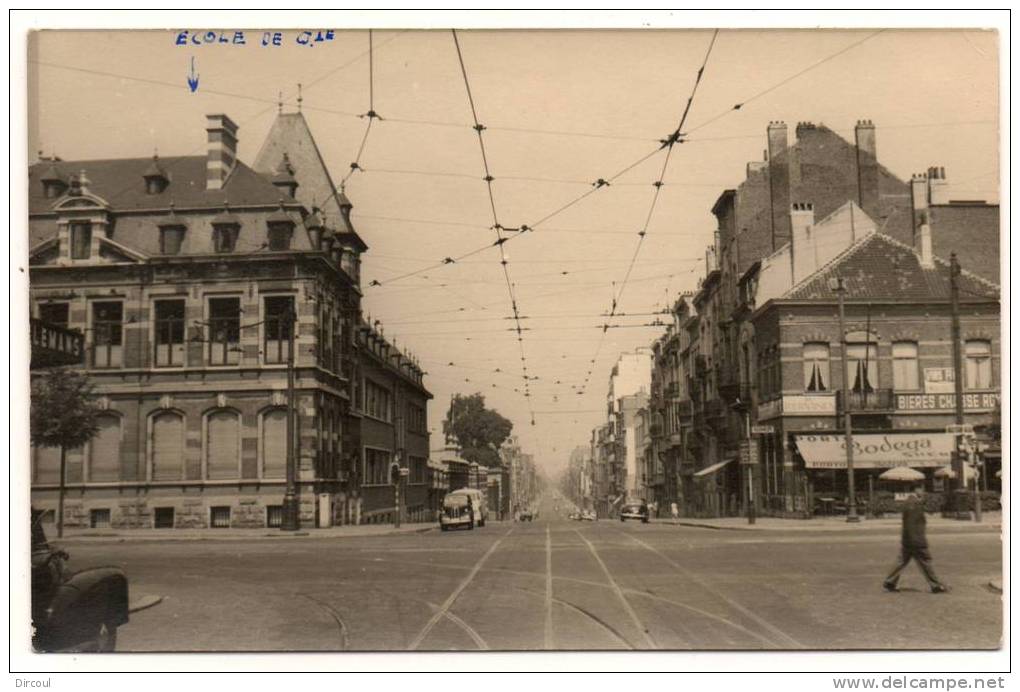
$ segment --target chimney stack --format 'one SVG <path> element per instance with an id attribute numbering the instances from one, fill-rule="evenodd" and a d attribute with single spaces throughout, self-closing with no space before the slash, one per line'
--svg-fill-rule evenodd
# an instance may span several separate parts
<path id="1" fill-rule="evenodd" d="M 767 127 L 768 147 L 768 156 L 769 188 L 772 213 L 772 250 L 774 251 L 789 240 L 790 232 L 788 211 L 790 207 L 790 166 L 789 157 L 785 154 L 788 147 L 788 132 L 786 124 L 781 121 L 771 121 Z"/>
<path id="2" fill-rule="evenodd" d="M 815 222 L 813 205 L 809 203 L 794 203 L 789 210 L 789 216 L 791 228 L 790 258 L 792 283 L 795 285 L 818 269 L 816 239 L 814 238 L 813 227 Z"/>
<path id="3" fill-rule="evenodd" d="M 925 268 L 934 268 L 934 262 L 932 238 L 931 228 L 928 217 L 928 212 L 926 211 L 921 214 L 921 222 L 918 227 L 915 239 L 915 251 L 919 256 L 921 266 Z"/>
<path id="4" fill-rule="evenodd" d="M 945 167 L 930 167 L 927 174 L 928 180 L 928 205 L 940 205 L 949 203 L 948 194 L 948 184 L 946 178 Z"/>
<path id="5" fill-rule="evenodd" d="M 856 125 L 855 132 L 858 183 L 858 205 L 872 218 L 877 220 L 880 216 L 878 207 L 879 195 L 879 174 L 878 169 L 875 125 L 869 120 L 859 120 Z"/>
<path id="6" fill-rule="evenodd" d="M 208 150 L 207 161 L 207 179 L 206 190 L 220 190 L 236 164 L 237 140 L 237 134 L 238 126 L 225 114 L 207 115 Z"/>

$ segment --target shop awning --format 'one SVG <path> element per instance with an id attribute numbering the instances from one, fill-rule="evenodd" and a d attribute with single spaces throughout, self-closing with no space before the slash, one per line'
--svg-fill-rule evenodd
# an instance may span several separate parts
<path id="1" fill-rule="evenodd" d="M 705 477 L 718 471 L 731 462 L 735 460 L 735 457 L 731 457 L 720 462 L 713 464 L 698 471 L 693 474 L 694 477 Z"/>
<path id="2" fill-rule="evenodd" d="M 887 434 L 853 434 L 853 449 L 854 467 L 860 469 L 882 469 L 904 466 L 916 468 L 937 468 L 951 463 L 951 455 L 955 445 L 954 435 L 946 433 L 891 433 Z M 806 434 L 795 436 L 796 446 L 808 469 L 847 469 L 845 437 L 839 434 Z"/>

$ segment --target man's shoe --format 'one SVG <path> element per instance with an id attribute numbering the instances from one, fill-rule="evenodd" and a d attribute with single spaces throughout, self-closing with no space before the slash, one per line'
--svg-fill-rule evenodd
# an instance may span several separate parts
<path id="1" fill-rule="evenodd" d="M 934 594 L 945 593 L 949 593 L 951 589 L 945 585 L 939 585 L 931 588 L 931 592 Z"/>
<path id="2" fill-rule="evenodd" d="M 899 590 L 897 585 L 893 583 L 889 582 L 883 582 L 883 587 L 885 591 L 892 592 L 898 592 Z"/>

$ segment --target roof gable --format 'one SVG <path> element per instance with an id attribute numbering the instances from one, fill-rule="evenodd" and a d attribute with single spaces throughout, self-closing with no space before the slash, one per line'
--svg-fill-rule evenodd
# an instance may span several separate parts
<path id="1" fill-rule="evenodd" d="M 922 266 L 920 259 L 913 249 L 884 234 L 876 232 L 868 235 L 838 255 L 828 264 L 783 294 L 782 299 L 833 301 L 836 295 L 829 287 L 829 278 L 840 277 L 844 280 L 847 300 L 910 302 L 948 300 L 950 296 L 949 263 L 936 256 L 933 268 Z M 997 285 L 965 270 L 961 275 L 960 286 L 964 298 L 983 297 L 997 301 L 999 289 Z"/>

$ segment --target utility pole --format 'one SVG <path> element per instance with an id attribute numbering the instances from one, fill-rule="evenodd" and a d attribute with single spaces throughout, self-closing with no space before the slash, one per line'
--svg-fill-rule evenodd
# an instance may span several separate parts
<path id="1" fill-rule="evenodd" d="M 844 426 L 848 487 L 848 507 L 847 522 L 852 523 L 861 521 L 857 513 L 854 470 L 852 423 L 852 417 L 850 403 L 850 389 L 845 320 L 844 297 L 846 290 L 844 279 L 840 276 L 830 280 L 830 289 L 837 293 L 838 299 L 839 326 L 841 342 L 841 354 L 843 381 L 842 385 Z"/>
<path id="2" fill-rule="evenodd" d="M 959 303 L 959 278 L 961 270 L 955 251 L 950 256 L 951 334 L 953 349 L 954 387 L 956 432 L 954 438 L 953 470 L 958 480 L 958 497 L 962 497 L 967 488 L 965 454 L 962 445 L 963 437 L 961 433 L 964 422 L 963 389 L 963 376 Z M 981 522 L 980 495 L 975 481 L 975 520 Z M 954 504 L 957 508 L 957 518 L 969 518 L 957 505 L 954 498 Z"/>
<path id="3" fill-rule="evenodd" d="M 295 388 L 295 334 L 297 323 L 296 313 L 292 306 L 288 313 L 278 318 L 278 329 L 282 329 L 286 324 L 288 331 L 287 380 L 287 410 L 286 433 L 287 441 L 286 464 L 286 488 L 282 511 L 281 531 L 296 531 L 299 527 L 299 510 L 296 492 L 297 456 L 295 449 L 297 442 Z"/>

